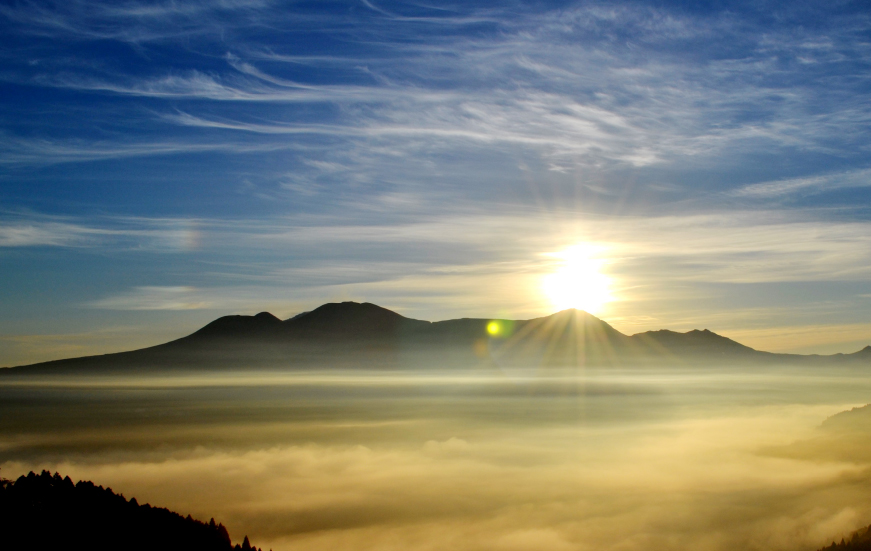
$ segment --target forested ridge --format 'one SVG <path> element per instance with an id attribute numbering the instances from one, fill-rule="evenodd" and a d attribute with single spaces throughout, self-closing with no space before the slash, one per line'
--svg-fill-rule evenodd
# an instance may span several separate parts
<path id="1" fill-rule="evenodd" d="M 72 482 L 70 478 L 44 471 L 40 475 L 32 472 L 13 481 L 0 478 L 0 548 L 11 551 L 28 550 L 80 548 L 95 551 L 124 549 L 130 551 L 160 550 L 165 551 L 262 551 L 251 546 L 246 535 L 243 543 L 233 546 L 227 529 L 213 519 L 206 523 L 146 503 L 140 505 L 134 497 L 128 500 L 122 495 L 89 481 Z"/>
<path id="2" fill-rule="evenodd" d="M 871 551 L 871 526 L 867 526 L 851 534 L 849 539 L 842 538 L 839 543 L 833 542 L 829 546 L 821 548 L 819 551 Z"/>

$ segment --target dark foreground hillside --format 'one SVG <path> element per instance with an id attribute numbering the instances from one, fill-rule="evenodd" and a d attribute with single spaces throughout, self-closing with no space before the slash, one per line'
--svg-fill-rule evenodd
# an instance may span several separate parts
<path id="1" fill-rule="evenodd" d="M 831 542 L 832 544 L 819 550 L 822 551 L 871 551 L 871 525 L 853 533 L 848 540 L 842 539 L 840 543 Z"/>
<path id="2" fill-rule="evenodd" d="M 239 551 L 260 550 L 250 546 L 247 535 L 242 545 L 233 546 L 227 530 L 213 519 L 207 524 L 162 508 L 152 507 L 148 504 L 139 505 L 134 497 L 129 500 L 107 488 L 83 480 L 74 484 L 70 478 L 44 471 L 38 475 L 32 472 L 13 481 L 0 478 L 0 549 L 12 551 L 24 550 L 85 549 L 92 551 L 115 551 L 121 549 L 129 551 Z"/>

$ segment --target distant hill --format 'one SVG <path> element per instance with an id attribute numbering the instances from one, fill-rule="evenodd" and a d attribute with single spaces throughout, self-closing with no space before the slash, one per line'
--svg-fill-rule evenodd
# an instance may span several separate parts
<path id="1" fill-rule="evenodd" d="M 44 471 L 38 475 L 32 472 L 13 481 L 0 479 L 0 516 L 3 528 L 0 532 L 0 548 L 9 550 L 28 549 L 87 549 L 91 551 L 155 551 L 262 551 L 251 546 L 246 535 L 243 543 L 233 546 L 227 530 L 213 519 L 207 524 L 165 509 L 137 503 L 135 497 L 129 500 L 107 488 L 83 481 L 74 484 L 70 478 Z"/>
<path id="2" fill-rule="evenodd" d="M 573 308 L 549 316 L 527 320 L 481 319 L 467 318 L 435 322 L 411 319 L 371 303 L 342 302 L 326 304 L 283 321 L 266 311 L 253 316 L 232 315 L 219 318 L 190 335 L 162 345 L 134 351 L 49 362 L 16 368 L 3 374 L 65 371 L 69 369 L 98 370 L 131 370 L 255 368 L 293 369 L 298 368 L 458 368 L 505 366 L 575 366 L 688 365 L 791 362 L 796 363 L 855 362 L 871 363 L 871 345 L 856 353 L 827 356 L 808 356 L 767 353 L 753 349 L 705 329 L 681 333 L 667 330 L 651 331 L 627 336 L 599 318 Z"/>

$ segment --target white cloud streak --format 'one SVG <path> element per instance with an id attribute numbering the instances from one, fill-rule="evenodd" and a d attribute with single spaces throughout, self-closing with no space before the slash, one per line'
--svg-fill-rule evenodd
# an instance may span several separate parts
<path id="1" fill-rule="evenodd" d="M 805 178 L 798 178 L 759 183 L 745 186 L 734 191 L 733 195 L 741 197 L 755 197 L 762 198 L 787 196 L 797 194 L 811 194 L 838 189 L 871 187 L 871 170 L 862 170 L 857 171 Z"/>
<path id="2" fill-rule="evenodd" d="M 116 310 L 147 310 L 205 308 L 225 314 L 267 310 L 284 317 L 332 300 L 370 300 L 413 317 L 435 320 L 467 316 L 533 317 L 553 312 L 540 282 L 558 266 L 549 254 L 583 242 L 599 246 L 617 301 L 600 314 L 630 332 L 663 328 L 742 328 L 811 324 L 819 327 L 821 305 L 808 298 L 801 306 L 777 302 L 757 312 L 747 306 L 712 310 L 710 285 L 745 286 L 810 282 L 816 285 L 867 281 L 871 276 L 871 226 L 866 223 L 809 222 L 769 212 L 749 212 L 738 218 L 733 214 L 614 219 L 588 216 L 583 222 L 556 214 L 491 216 L 484 213 L 430 218 L 425 221 L 396 219 L 383 224 L 355 224 L 314 215 L 266 220 L 200 220 L 187 228 L 184 221 L 137 221 L 142 227 L 177 227 L 172 232 L 138 234 L 101 242 L 100 249 L 139 254 L 167 251 L 195 253 L 199 262 L 195 274 L 184 270 L 165 283 L 115 292 L 84 306 Z M 152 247 L 142 253 L 133 245 L 137 239 Z M 776 341 L 780 350 L 788 347 L 787 338 Z M 656 317 L 639 320 L 639 311 Z M 769 334 L 757 342 L 776 342 Z M 834 329 L 830 337 L 841 339 Z"/>
<path id="3" fill-rule="evenodd" d="M 111 233 L 109 231 L 72 224 L 60 223 L 26 223 L 0 224 L 0 247 L 60 246 L 65 247 L 80 246 L 98 241 Z"/>
<path id="4" fill-rule="evenodd" d="M 261 153 L 295 148 L 293 144 L 261 143 L 245 143 L 238 141 L 216 141 L 212 143 L 181 141 L 130 139 L 111 141 L 99 141 L 17 138 L 6 136 L 0 148 L 0 165 L 13 167 L 108 160 L 130 158 L 179 155 L 212 152 L 221 152 L 241 154 Z"/>
<path id="5" fill-rule="evenodd" d="M 199 220 L 186 218 L 172 219 L 156 218 L 148 219 L 131 217 L 102 219 L 102 225 L 73 219 L 68 217 L 23 215 L 15 213 L 6 213 L 0 220 L 0 247 L 37 247 L 41 246 L 92 249 L 103 251 L 133 250 L 145 252 L 176 251 L 191 251 L 199 247 Z"/>
<path id="6" fill-rule="evenodd" d="M 132 292 L 95 301 L 88 305 L 94 308 L 113 310 L 190 310 L 207 308 L 211 305 L 198 296 L 198 290 L 192 287 L 178 286 L 163 287 L 159 286 L 136 287 Z"/>
<path id="7" fill-rule="evenodd" d="M 17 25 L 20 32 L 33 36 L 79 40 L 115 40 L 133 44 L 140 44 L 203 34 L 219 34 L 222 30 L 217 16 L 223 13 L 233 13 L 237 18 L 245 14 L 256 17 L 256 13 L 271 3 L 259 0 L 220 0 L 212 2 L 191 1 L 182 3 L 173 1 L 153 2 L 89 2 L 78 0 L 72 0 L 61 5 L 45 6 L 37 2 L 23 2 L 14 6 L 8 5 L 0 6 L 0 16 Z"/>
<path id="8" fill-rule="evenodd" d="M 761 148 L 794 148 L 826 154 L 838 150 L 832 141 L 861 140 L 869 117 L 868 107 L 842 94 L 829 95 L 826 110 L 816 108 L 822 91 L 796 82 L 802 70 L 780 68 L 772 55 L 775 50 L 826 63 L 834 47 L 861 59 L 871 56 L 867 48 L 835 36 L 836 46 L 813 48 L 814 36 L 771 33 L 758 40 L 744 34 L 739 21 L 727 17 L 705 20 L 655 10 L 590 4 L 555 13 L 533 14 L 519 22 L 500 16 L 505 33 L 488 39 L 453 38 L 426 45 L 414 42 L 403 46 L 404 55 L 392 62 L 390 57 L 367 61 L 367 69 L 378 81 L 373 84 L 312 84 L 276 76 L 283 59 L 296 64 L 294 57 L 270 53 L 244 42 L 224 57 L 232 71 L 222 73 L 191 70 L 153 77 L 42 74 L 34 81 L 43 85 L 136 97 L 250 103 L 320 103 L 341 106 L 341 114 L 334 124 L 315 124 L 300 120 L 251 122 L 241 106 L 222 118 L 192 112 L 163 116 L 162 120 L 213 131 L 234 130 L 270 135 L 327 134 L 352 139 L 377 138 L 394 148 L 410 152 L 405 138 L 425 139 L 459 148 L 468 140 L 495 147 L 497 143 L 536 150 L 553 168 L 599 170 L 611 164 L 639 166 L 717 155 L 755 152 Z M 699 63 L 669 49 L 706 35 L 740 36 L 750 48 L 744 57 Z M 623 27 L 629 37 L 663 53 L 647 58 L 630 55 L 622 44 L 590 40 Z M 385 41 L 398 38 L 376 24 L 372 32 Z M 777 73 L 792 85 L 778 85 L 766 75 Z M 248 50 L 252 59 L 271 64 L 269 72 L 246 58 Z M 356 72 L 357 58 L 346 59 L 343 67 Z M 388 19 L 404 18 L 378 8 L 372 8 Z M 358 142 L 350 146 L 364 149 L 372 144 Z M 172 6 L 162 6 L 159 11 L 173 12 Z"/>
<path id="9" fill-rule="evenodd" d="M 655 217 L 621 217 L 617 220 L 591 215 L 581 221 L 573 220 L 569 213 L 542 213 L 532 217 L 523 213 L 494 215 L 473 210 L 463 215 L 434 215 L 420 221 L 402 217 L 385 224 L 356 224 L 327 216 L 304 215 L 260 220 L 106 218 L 101 225 L 87 224 L 73 220 L 20 219 L 0 225 L 0 244 L 5 247 L 107 245 L 114 237 L 122 244 L 137 238 L 181 249 L 221 245 L 212 251 L 231 254 L 243 250 L 262 252 L 266 258 L 280 250 L 311 251 L 366 247 L 425 247 L 429 255 L 438 255 L 436 245 L 454 248 L 455 254 L 465 248 L 471 257 L 493 261 L 514 261 L 572 245 L 575 241 L 588 241 L 605 246 L 618 261 L 634 262 L 640 259 L 689 259 L 697 271 L 681 266 L 682 279 L 716 282 L 739 282 L 831 280 L 866 277 L 871 252 L 871 225 L 861 222 L 803 221 L 801 216 L 770 212 L 755 212 Z M 394 262 L 407 253 L 392 255 L 383 250 L 384 257 L 371 256 L 373 262 Z M 513 239 L 498 241 L 502 235 L 513 235 Z M 462 254 L 453 257 L 461 262 L 467 258 Z"/>

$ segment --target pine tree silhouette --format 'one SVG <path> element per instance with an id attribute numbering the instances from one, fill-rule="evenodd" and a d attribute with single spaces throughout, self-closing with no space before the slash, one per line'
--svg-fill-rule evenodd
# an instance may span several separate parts
<path id="1" fill-rule="evenodd" d="M 842 538 L 839 544 L 834 541 L 829 546 L 821 548 L 819 551 L 871 551 L 871 525 L 857 531 L 851 534 L 849 539 Z"/>
<path id="2" fill-rule="evenodd" d="M 74 484 L 70 478 L 44 471 L 38 475 L 32 472 L 13 481 L 0 478 L 0 517 L 4 526 L 0 533 L 0 550 L 86 548 L 92 551 L 107 551 L 121 549 L 132 551 L 152 551 L 158 549 L 165 551 L 231 551 L 241 547 L 233 546 L 227 529 L 212 518 L 208 524 L 149 504 L 140 505 L 134 497 L 129 500 L 107 488 L 83 480 Z M 244 540 L 245 550 L 253 549 L 246 535 Z"/>

